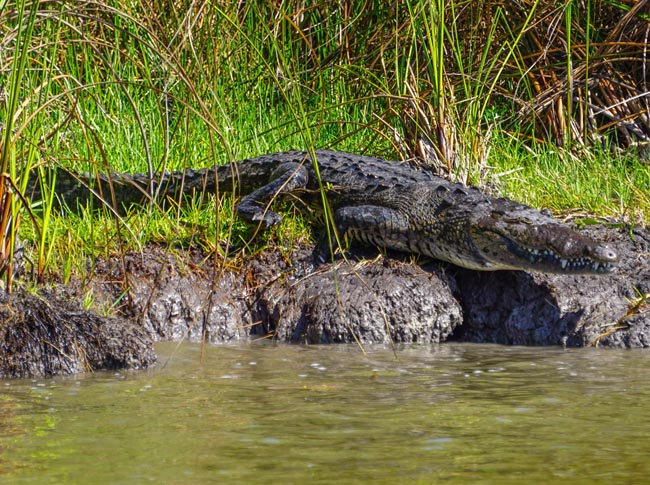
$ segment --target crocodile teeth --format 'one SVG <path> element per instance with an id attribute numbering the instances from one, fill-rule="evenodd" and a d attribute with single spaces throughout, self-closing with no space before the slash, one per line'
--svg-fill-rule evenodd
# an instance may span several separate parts
<path id="1" fill-rule="evenodd" d="M 569 273 L 590 271 L 597 273 L 606 273 L 611 271 L 614 267 L 613 263 L 607 262 L 595 261 L 586 256 L 581 256 L 573 258 L 563 258 L 553 251 L 548 249 L 536 249 L 518 245 L 512 241 L 508 241 L 509 248 L 515 253 L 530 262 L 532 266 L 539 265 L 548 268 L 554 267 L 556 271 Z"/>
<path id="2" fill-rule="evenodd" d="M 607 272 L 611 271 L 614 266 L 612 263 L 603 263 L 595 262 L 591 264 L 591 266 L 592 270 L 598 272 Z"/>

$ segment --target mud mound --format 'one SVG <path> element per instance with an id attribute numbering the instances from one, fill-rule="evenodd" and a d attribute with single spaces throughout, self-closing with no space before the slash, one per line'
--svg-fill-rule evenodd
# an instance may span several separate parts
<path id="1" fill-rule="evenodd" d="M 639 295 L 650 293 L 650 233 L 647 229 L 611 228 L 596 226 L 584 230 L 595 239 L 611 242 L 619 252 L 621 263 L 613 273 L 605 275 L 559 275 L 513 271 L 477 272 L 434 261 L 421 266 L 412 262 L 410 257 L 394 254 L 387 257 L 362 258 L 351 266 L 343 262 L 313 268 L 310 247 L 286 255 L 277 249 L 263 252 L 235 271 L 215 271 L 202 254 L 173 253 L 151 246 L 143 253 L 127 255 L 126 274 L 119 260 L 107 261 L 98 266 L 98 277 L 110 302 L 125 290 L 120 284 L 107 285 L 106 281 L 129 281 L 132 315 L 156 339 L 219 342 L 247 338 L 272 337 L 283 341 L 309 343 L 368 342 L 408 342 L 435 343 L 449 339 L 472 342 L 529 345 L 644 347 L 650 345 L 650 314 L 645 303 L 630 311 Z"/>
<path id="2" fill-rule="evenodd" d="M 444 340 L 461 321 L 461 311 L 448 283 L 440 274 L 425 271 L 417 265 L 382 258 L 373 262 L 365 261 L 351 266 L 342 262 L 314 270 L 310 248 L 297 251 L 288 257 L 276 250 L 268 251 L 249 261 L 235 273 L 215 271 L 205 259 L 189 253 L 173 254 L 151 245 L 145 253 L 131 253 L 125 256 L 127 274 L 118 260 L 105 261 L 97 265 L 97 283 L 93 292 L 109 301 L 123 292 L 122 281 L 129 281 L 128 299 L 131 316 L 157 340 L 180 340 L 218 342 L 267 337 L 295 343 L 390 342 L 439 342 Z"/>
<path id="3" fill-rule="evenodd" d="M 445 340 L 462 320 L 460 304 L 454 299 L 449 283 L 442 277 L 440 272 L 427 272 L 417 265 L 381 258 L 374 262 L 366 261 L 351 265 L 341 262 L 302 277 L 294 277 L 284 284 L 277 280 L 260 286 L 256 306 L 258 310 L 249 317 L 254 321 L 266 321 L 269 328 L 274 329 L 275 338 L 296 343 L 387 343 L 391 342 L 410 343 L 418 342 L 437 343 Z M 260 268 L 256 274 L 268 274 L 264 268 Z"/>
<path id="4" fill-rule="evenodd" d="M 458 296 L 464 311 L 464 322 L 454 336 L 455 340 L 521 345 L 556 345 L 581 346 L 592 345 L 634 348 L 650 346 L 650 307 L 639 301 L 639 296 L 650 294 L 650 230 L 639 228 L 610 229 L 592 226 L 584 231 L 593 237 L 611 243 L 619 253 L 620 263 L 613 273 L 605 275 L 591 275 L 569 276 L 537 273 L 509 272 L 482 273 L 459 269 L 456 277 L 459 289 Z M 639 308 L 633 308 L 636 302 L 640 302 Z"/>
<path id="5" fill-rule="evenodd" d="M 17 290 L 10 295 L 4 295 L 0 302 L 0 378 L 20 378 L 86 372 L 99 369 L 144 368 L 154 363 L 156 359 L 151 339 L 146 332 L 128 320 L 121 318 L 105 318 L 80 308 L 73 299 L 47 292 L 36 296 L 21 290 Z"/>

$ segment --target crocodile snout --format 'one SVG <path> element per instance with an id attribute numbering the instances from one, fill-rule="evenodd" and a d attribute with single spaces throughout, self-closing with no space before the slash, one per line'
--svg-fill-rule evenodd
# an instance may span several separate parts
<path id="1" fill-rule="evenodd" d="M 618 255 L 614 249 L 608 245 L 605 244 L 596 246 L 592 252 L 591 257 L 602 262 L 616 263 L 619 259 Z"/>

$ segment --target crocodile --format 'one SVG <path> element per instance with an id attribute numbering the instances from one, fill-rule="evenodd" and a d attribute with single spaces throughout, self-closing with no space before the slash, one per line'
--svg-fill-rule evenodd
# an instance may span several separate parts
<path id="1" fill-rule="evenodd" d="M 454 183 L 402 162 L 392 162 L 376 157 L 317 149 L 314 161 L 310 152 L 296 151 L 269 154 L 225 165 L 202 169 L 188 169 L 151 176 L 140 174 L 76 175 L 59 170 L 56 179 L 55 193 L 70 207 L 99 199 L 121 211 L 135 204 L 143 204 L 155 194 L 158 200 L 181 200 L 184 196 L 229 191 L 242 195 L 236 212 L 245 221 L 265 228 L 277 224 L 282 217 L 271 209 L 277 196 L 293 194 L 310 206 L 327 207 L 333 215 L 334 229 L 331 234 L 383 248 L 420 254 L 472 270 L 521 270 L 568 274 L 587 273 L 598 274 L 611 272 L 619 258 L 611 246 L 584 236 L 552 217 L 548 211 L 541 211 L 509 199 L 489 196 L 478 189 Z M 27 194 L 34 200 L 39 197 L 39 184 L 32 180 Z"/>

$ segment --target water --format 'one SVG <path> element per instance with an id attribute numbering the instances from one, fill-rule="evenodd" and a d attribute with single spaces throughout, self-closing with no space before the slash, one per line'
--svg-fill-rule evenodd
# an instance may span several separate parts
<path id="1" fill-rule="evenodd" d="M 162 365 L 150 371 L 109 373 L 30 381 L 0 381 L 0 483 L 399 483 L 559 483 L 643 483 L 650 477 L 650 353 L 641 351 L 571 350 L 465 345 L 417 346 L 399 348 L 396 357 L 389 347 L 369 347 L 365 356 L 355 346 L 311 346 L 268 345 L 209 346 L 201 357 L 201 346 L 164 344 L 157 347 Z"/>

